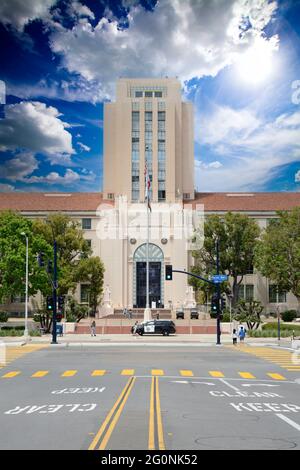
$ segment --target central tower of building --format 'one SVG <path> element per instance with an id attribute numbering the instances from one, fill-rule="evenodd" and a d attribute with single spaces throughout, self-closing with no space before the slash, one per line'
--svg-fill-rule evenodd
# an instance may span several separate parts
<path id="1" fill-rule="evenodd" d="M 104 198 L 113 199 L 119 195 L 126 195 L 130 202 L 144 202 L 145 186 L 144 170 L 146 161 L 151 181 L 151 201 L 156 202 L 172 202 L 194 198 L 194 144 L 193 131 L 194 127 L 192 103 L 183 102 L 181 96 L 181 84 L 177 79 L 169 78 L 162 79 L 121 79 L 117 81 L 116 102 L 104 104 L 104 175 L 103 188 Z"/>

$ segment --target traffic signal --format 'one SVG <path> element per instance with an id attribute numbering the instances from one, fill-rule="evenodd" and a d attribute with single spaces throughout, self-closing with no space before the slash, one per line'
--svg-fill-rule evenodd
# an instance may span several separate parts
<path id="1" fill-rule="evenodd" d="M 218 312 L 218 305 L 219 299 L 218 301 L 218 296 L 217 294 L 213 294 L 211 301 L 211 313 L 216 315 Z"/>
<path id="2" fill-rule="evenodd" d="M 58 297 L 58 310 L 63 310 L 64 304 L 64 296 L 62 295 Z"/>
<path id="3" fill-rule="evenodd" d="M 226 305 L 226 299 L 225 297 L 221 297 L 221 311 L 222 313 L 224 309 L 225 311 Z"/>
<path id="4" fill-rule="evenodd" d="M 47 296 L 46 302 L 47 306 L 46 304 L 47 311 L 53 311 L 54 307 L 53 297 L 51 296 Z"/>
<path id="5" fill-rule="evenodd" d="M 52 272 L 52 260 L 48 260 L 47 269 L 48 274 L 51 274 Z"/>
<path id="6" fill-rule="evenodd" d="M 38 252 L 38 263 L 40 267 L 46 266 L 45 265 L 45 254 L 44 252 L 40 252 L 39 254 Z"/>
<path id="7" fill-rule="evenodd" d="M 165 279 L 168 280 L 172 280 L 172 265 L 166 265 L 165 268 Z"/>

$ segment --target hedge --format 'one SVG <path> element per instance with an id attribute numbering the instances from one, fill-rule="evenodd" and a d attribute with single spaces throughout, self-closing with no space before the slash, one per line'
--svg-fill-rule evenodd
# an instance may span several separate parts
<path id="1" fill-rule="evenodd" d="M 278 330 L 272 329 L 268 329 L 266 330 L 248 330 L 247 333 L 249 337 L 258 337 L 269 338 L 267 337 L 277 338 L 278 336 Z M 280 337 L 284 338 L 291 337 L 292 335 L 292 330 L 284 330 L 280 332 Z M 299 333 L 300 335 L 300 329 L 297 333 L 295 330 L 295 332 L 296 337 Z"/>
<path id="2" fill-rule="evenodd" d="M 23 326 L 22 330 L 14 328 L 12 329 L 2 328 L 0 331 L 0 337 L 5 337 L 9 336 L 16 337 L 22 337 L 24 334 L 24 328 Z M 31 330 L 33 331 L 29 331 L 29 335 L 32 336 L 41 336 L 40 332 L 36 330 Z"/>

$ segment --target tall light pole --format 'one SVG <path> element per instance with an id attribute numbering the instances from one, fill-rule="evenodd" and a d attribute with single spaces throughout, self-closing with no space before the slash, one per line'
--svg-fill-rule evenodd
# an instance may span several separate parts
<path id="1" fill-rule="evenodd" d="M 28 238 L 25 232 L 21 232 L 21 235 L 25 237 L 26 241 L 26 272 L 25 291 L 25 321 L 24 336 L 27 341 L 29 339 L 28 328 L 28 261 L 29 255 L 28 250 L 29 252 L 28 242 Z"/>

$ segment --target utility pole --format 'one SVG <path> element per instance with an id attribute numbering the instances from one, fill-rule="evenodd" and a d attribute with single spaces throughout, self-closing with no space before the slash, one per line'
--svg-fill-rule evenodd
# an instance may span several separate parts
<path id="1" fill-rule="evenodd" d="M 53 246 L 53 258 L 54 256 L 53 263 L 53 315 L 52 334 L 52 340 L 51 344 L 57 344 L 57 243 L 55 239 Z"/>

